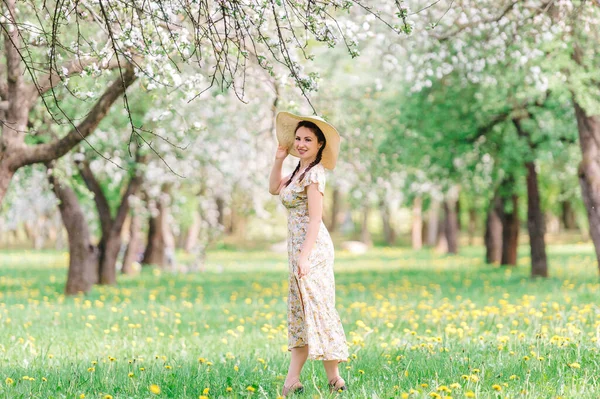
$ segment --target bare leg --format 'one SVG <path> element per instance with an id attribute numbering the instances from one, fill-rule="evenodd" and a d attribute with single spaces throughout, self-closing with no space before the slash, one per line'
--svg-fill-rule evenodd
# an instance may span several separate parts
<path id="1" fill-rule="evenodd" d="M 328 381 L 331 381 L 339 377 L 338 360 L 333 360 L 325 361 L 324 359 L 323 364 L 327 375 Z"/>
<path id="2" fill-rule="evenodd" d="M 308 345 L 291 349 L 291 359 L 289 367 L 288 372 L 284 385 L 288 386 L 294 383 L 299 380 L 300 374 L 303 367 L 308 357 Z"/>
<path id="3" fill-rule="evenodd" d="M 329 384 L 334 383 L 334 391 L 345 386 L 345 381 L 340 377 L 339 370 L 338 366 L 339 362 L 338 360 L 330 360 L 328 361 L 323 361 L 323 363 L 327 376 Z"/>

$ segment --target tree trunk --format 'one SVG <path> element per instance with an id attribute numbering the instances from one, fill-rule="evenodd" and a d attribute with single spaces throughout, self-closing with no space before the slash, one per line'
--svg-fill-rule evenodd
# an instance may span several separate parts
<path id="1" fill-rule="evenodd" d="M 198 241 L 199 236 L 201 227 L 201 217 L 199 211 L 195 210 L 193 214 L 193 219 L 192 224 L 188 230 L 185 244 L 184 248 L 186 252 L 191 253 L 196 246 Z"/>
<path id="2" fill-rule="evenodd" d="M 582 158 L 578 171 L 583 200 L 585 205 L 589 222 L 590 231 L 590 235 L 594 244 L 597 258 L 597 265 L 600 272 L 600 115 L 592 116 L 588 116 L 583 108 L 574 100 L 575 111 L 578 128 Z"/>
<path id="3" fill-rule="evenodd" d="M 330 219 L 328 229 L 331 233 L 337 231 L 338 225 L 338 220 L 340 209 L 341 193 L 338 187 L 335 187 L 332 195 L 331 212 Z"/>
<path id="4" fill-rule="evenodd" d="M 148 242 L 142 263 L 155 265 L 164 268 L 168 266 L 174 266 L 174 241 L 168 225 L 168 213 L 169 187 L 164 187 L 160 196 L 157 202 L 157 211 L 155 216 L 151 217 L 148 235 Z"/>
<path id="5" fill-rule="evenodd" d="M 218 217 L 218 221 L 219 225 L 224 226 L 224 219 L 225 201 L 221 196 L 217 196 L 215 199 L 216 207 L 217 205 Z"/>
<path id="6" fill-rule="evenodd" d="M 384 235 L 384 239 L 387 245 L 391 246 L 394 245 L 395 239 L 395 232 L 391 224 L 391 216 L 389 208 L 383 199 L 380 203 L 380 209 L 382 220 L 383 231 Z"/>
<path id="7" fill-rule="evenodd" d="M 412 227 L 411 231 L 412 241 L 412 248 L 416 250 L 421 249 L 423 244 L 422 237 L 423 229 L 422 206 L 422 197 L 419 196 L 414 199 L 413 205 L 412 220 Z"/>
<path id="8" fill-rule="evenodd" d="M 59 208 L 63 223 L 67 231 L 69 244 L 69 265 L 67 281 L 65 289 L 65 294 L 70 295 L 89 292 L 97 278 L 97 269 L 98 261 L 97 252 L 91 243 L 88 225 L 77 199 L 76 195 L 70 187 L 62 185 L 57 179 L 50 175 L 49 180 L 55 194 L 60 201 Z"/>
<path id="9" fill-rule="evenodd" d="M 139 252 L 142 248 L 143 243 L 142 242 L 141 228 L 142 220 L 140 216 L 135 212 L 134 212 L 131 219 L 129 240 L 123 261 L 121 272 L 124 274 L 131 275 L 135 273 L 133 266 L 133 262 L 137 261 Z"/>
<path id="10" fill-rule="evenodd" d="M 502 222 L 503 202 L 500 196 L 496 194 L 490 205 L 486 221 L 486 228 L 484 240 L 486 248 L 486 263 L 491 264 L 501 264 L 502 258 L 502 239 L 503 235 Z"/>
<path id="11" fill-rule="evenodd" d="M 78 163 L 80 174 L 89 190 L 94 194 L 94 199 L 101 224 L 102 235 L 99 246 L 100 253 L 99 260 L 99 284 L 116 284 L 116 263 L 121 250 L 123 225 L 129 212 L 129 198 L 137 192 L 142 182 L 142 178 L 135 170 L 133 175 L 130 179 L 126 189 L 121 198 L 120 203 L 114 218 L 112 217 L 110 207 L 107 199 L 100 185 L 87 162 Z M 136 152 L 136 163 L 146 163 L 147 156 L 139 156 L 139 152 Z"/>
<path id="12" fill-rule="evenodd" d="M 564 200 L 561 204 L 561 219 L 564 229 L 569 230 L 576 230 L 578 227 L 576 221 L 576 216 L 572 204 L 570 200 Z"/>
<path id="13" fill-rule="evenodd" d="M 541 208 L 537 174 L 534 162 L 530 161 L 525 163 L 527 171 L 528 213 L 528 228 L 530 239 L 530 246 L 532 266 L 531 273 L 531 277 L 548 277 L 548 269 L 545 242 L 544 236 L 545 234 L 545 222 L 543 213 Z"/>
<path id="14" fill-rule="evenodd" d="M 514 194 L 511 196 L 512 208 L 509 212 L 503 208 L 501 220 L 503 225 L 502 228 L 502 254 L 501 265 L 510 265 L 515 266 L 517 263 L 517 255 L 519 231 L 518 204 L 518 196 Z M 513 184 L 515 180 L 509 179 L 505 184 Z"/>
<path id="15" fill-rule="evenodd" d="M 447 241 L 448 249 L 448 253 L 454 254 L 458 253 L 458 220 L 456 209 L 457 201 L 453 198 L 449 198 L 443 203 L 444 208 L 445 218 L 444 224 L 445 234 Z"/>
<path id="16" fill-rule="evenodd" d="M 147 243 L 142 262 L 145 265 L 158 265 L 162 266 L 164 261 L 164 243 L 162 235 L 161 217 L 160 213 L 157 215 L 150 217 Z"/>
<path id="17" fill-rule="evenodd" d="M 439 213 L 439 219 L 437 223 L 438 226 L 437 231 L 436 244 L 435 248 L 437 252 L 445 254 L 448 253 L 448 241 L 446 236 L 447 232 L 445 226 L 446 224 L 445 215 Z M 440 225 L 443 228 L 439 228 Z"/>
<path id="18" fill-rule="evenodd" d="M 432 199 L 428 213 L 428 218 L 427 227 L 428 225 L 427 234 L 428 232 L 426 241 L 427 245 L 433 247 L 438 243 L 438 234 L 440 218 L 439 211 L 440 205 L 438 200 Z"/>
<path id="19" fill-rule="evenodd" d="M 474 245 L 474 241 L 476 233 L 477 225 L 477 210 L 473 207 L 472 206 L 469 210 L 469 215 L 468 236 L 468 245 L 470 246 Z"/>
<path id="20" fill-rule="evenodd" d="M 372 246 L 372 241 L 370 233 L 368 227 L 368 222 L 369 212 L 370 210 L 368 205 L 364 205 L 366 206 L 363 206 L 362 214 L 361 233 L 361 242 L 369 246 Z"/>

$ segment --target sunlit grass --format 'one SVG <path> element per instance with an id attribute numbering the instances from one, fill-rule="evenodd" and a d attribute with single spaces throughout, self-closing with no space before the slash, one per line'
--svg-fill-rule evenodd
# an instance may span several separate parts
<path id="1" fill-rule="evenodd" d="M 287 255 L 258 252 L 210 252 L 205 273 L 173 274 L 145 268 L 138 277 L 120 276 L 117 287 L 95 287 L 90 295 L 72 298 L 62 296 L 66 273 L 66 254 L 53 252 L 40 253 L 20 251 L 0 254 L 0 398 L 147 398 L 151 397 L 200 398 L 238 397 L 277 398 L 288 364 L 286 325 Z M 343 396 L 355 398 L 559 398 L 596 398 L 599 386 L 600 285 L 591 246 L 567 245 L 551 248 L 549 280 L 530 280 L 526 248 L 522 250 L 518 268 L 501 268 L 482 264 L 482 248 L 466 248 L 459 257 L 441 256 L 431 252 L 381 248 L 360 256 L 336 252 L 337 304 L 350 346 L 351 359 L 340 368 L 351 390 Z M 325 375 L 319 362 L 308 362 L 302 377 L 308 397 L 329 397 Z"/>

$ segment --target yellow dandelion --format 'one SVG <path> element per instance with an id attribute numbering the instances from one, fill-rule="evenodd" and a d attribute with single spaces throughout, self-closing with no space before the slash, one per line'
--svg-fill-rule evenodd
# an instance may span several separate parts
<path id="1" fill-rule="evenodd" d="M 365 373 L 364 370 L 359 369 L 358 371 L 360 374 L 364 374 Z"/>
<path id="2" fill-rule="evenodd" d="M 129 379 L 130 378 L 134 377 L 134 373 L 133 372 L 129 372 L 128 375 Z"/>
<path id="3" fill-rule="evenodd" d="M 198 399 L 209 399 L 209 397 L 204 395 L 200 395 Z"/>
<path id="4" fill-rule="evenodd" d="M 432 392 L 428 395 L 431 397 L 436 399 L 440 399 L 441 398 L 441 394 L 440 396 L 439 394 L 435 392 Z"/>
<path id="5" fill-rule="evenodd" d="M 575 369 L 580 369 L 581 367 L 581 365 L 579 363 L 576 362 L 568 364 L 569 367 Z"/>
<path id="6" fill-rule="evenodd" d="M 501 391 L 502 389 L 503 388 L 499 385 L 497 384 L 493 384 L 495 385 L 492 385 L 492 389 L 494 389 L 496 391 Z"/>
<path id="7" fill-rule="evenodd" d="M 249 386 L 245 389 L 250 392 L 255 392 L 256 390 L 253 386 Z"/>
<path id="8" fill-rule="evenodd" d="M 83 393 L 79 395 L 79 399 L 85 399 L 86 395 L 85 397 L 85 393 L 84 395 Z"/>
<path id="9" fill-rule="evenodd" d="M 511 375 L 509 378 L 509 380 L 514 380 L 518 378 L 516 375 Z"/>
<path id="10" fill-rule="evenodd" d="M 232 392 L 233 390 L 233 388 L 231 387 L 227 387 L 226 390 L 228 392 Z"/>
<path id="11" fill-rule="evenodd" d="M 450 388 L 455 389 L 460 389 L 461 387 L 462 386 L 458 383 L 452 383 L 450 386 Z"/>
<path id="12" fill-rule="evenodd" d="M 113 396 L 108 394 L 107 394 L 103 396 L 103 399 L 113 399 Z"/>
<path id="13" fill-rule="evenodd" d="M 89 372 L 91 372 L 95 371 L 95 368 L 94 367 L 90 367 L 86 370 Z"/>
<path id="14" fill-rule="evenodd" d="M 144 367 L 140 367 L 139 370 L 139 371 L 143 371 L 146 369 Z"/>
<path id="15" fill-rule="evenodd" d="M 154 384 L 153 384 L 149 386 L 149 388 L 150 392 L 157 395 L 161 393 L 161 389 L 158 385 Z"/>
<path id="16" fill-rule="evenodd" d="M 204 388 L 203 393 L 203 395 L 208 395 L 210 390 L 210 388 Z"/>
<path id="17" fill-rule="evenodd" d="M 427 383 L 423 383 L 422 382 L 421 387 L 426 388 L 429 386 Z"/>
<path id="18" fill-rule="evenodd" d="M 408 399 L 410 395 L 409 394 L 405 392 L 406 393 L 402 393 L 401 395 L 401 399 Z"/>
<path id="19" fill-rule="evenodd" d="M 45 382 L 47 381 L 47 378 L 46 377 L 42 377 L 42 381 Z"/>
<path id="20" fill-rule="evenodd" d="M 9 377 L 8 376 L 5 380 L 6 385 L 10 385 L 14 383 L 14 380 Z"/>
<path id="21" fill-rule="evenodd" d="M 475 398 L 476 396 L 474 392 L 472 391 L 468 391 L 465 393 L 465 397 L 468 398 Z"/>

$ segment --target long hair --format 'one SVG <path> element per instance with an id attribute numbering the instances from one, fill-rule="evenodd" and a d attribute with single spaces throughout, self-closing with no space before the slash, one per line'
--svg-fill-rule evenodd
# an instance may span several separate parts
<path id="1" fill-rule="evenodd" d="M 299 181 L 302 181 L 306 174 L 311 168 L 320 163 L 322 156 L 323 151 L 326 146 L 326 141 L 325 136 L 322 131 L 315 123 L 308 121 L 300 121 L 295 130 L 294 135 L 300 127 L 305 127 L 311 130 L 315 135 L 319 143 L 323 143 L 319 150 L 314 161 L 307 167 L 299 178 Z M 289 180 L 286 182 L 285 187 L 289 185 L 298 171 L 300 167 L 300 161 L 299 161 Z"/>

